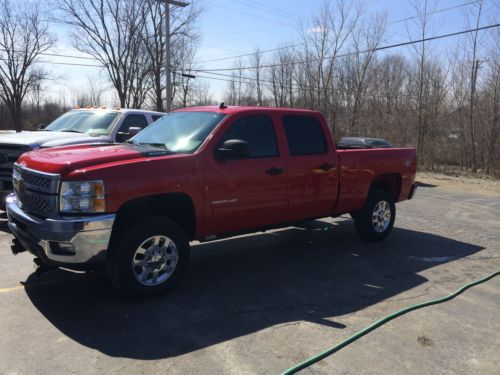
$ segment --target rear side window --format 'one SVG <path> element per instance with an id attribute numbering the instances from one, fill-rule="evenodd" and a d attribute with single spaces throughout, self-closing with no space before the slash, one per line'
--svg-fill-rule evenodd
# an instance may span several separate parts
<path id="1" fill-rule="evenodd" d="M 322 126 L 314 117 L 306 116 L 284 116 L 283 121 L 289 149 L 290 156 L 312 155 L 325 153 L 327 150 L 327 144 Z"/>
<path id="2" fill-rule="evenodd" d="M 161 118 L 162 117 L 164 116 L 161 115 L 152 115 L 152 120 L 155 121 Z"/>
<path id="3" fill-rule="evenodd" d="M 276 137 L 273 124 L 272 119 L 267 116 L 261 115 L 254 115 L 241 118 L 233 123 L 229 130 L 225 133 L 221 142 L 222 143 L 227 140 L 238 139 L 246 141 L 249 145 L 250 151 L 250 157 L 254 158 L 271 157 L 278 156 L 278 150 L 276 142 Z"/>

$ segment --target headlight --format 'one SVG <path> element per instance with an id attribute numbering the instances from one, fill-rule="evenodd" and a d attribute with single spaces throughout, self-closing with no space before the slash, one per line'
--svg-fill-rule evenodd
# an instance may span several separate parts
<path id="1" fill-rule="evenodd" d="M 81 181 L 79 182 L 62 182 L 59 200 L 59 209 L 61 213 L 80 213 L 105 212 L 105 193 L 103 181 Z"/>

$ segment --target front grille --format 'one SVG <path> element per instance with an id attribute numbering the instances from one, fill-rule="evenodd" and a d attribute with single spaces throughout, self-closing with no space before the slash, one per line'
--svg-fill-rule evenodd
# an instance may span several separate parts
<path id="1" fill-rule="evenodd" d="M 37 190 L 47 191 L 47 189 L 49 193 L 52 185 L 52 180 L 38 174 L 36 174 L 20 168 L 16 166 L 15 169 L 19 176 L 24 182 L 28 186 Z"/>
<path id="2" fill-rule="evenodd" d="M 47 216 L 51 215 L 52 211 L 50 205 L 51 200 L 49 196 L 41 196 L 37 194 L 36 195 L 32 194 L 28 194 L 24 193 L 20 197 L 21 202 L 24 209 L 30 212 L 36 213 L 42 215 Z"/>
<path id="3" fill-rule="evenodd" d="M 21 206 L 25 211 L 45 217 L 52 217 L 58 214 L 58 209 L 57 205 L 60 176 L 56 174 L 49 174 L 25 168 L 16 164 L 14 167 L 13 184 L 15 193 Z"/>
<path id="4" fill-rule="evenodd" d="M 14 164 L 17 160 L 23 153 L 28 152 L 32 150 L 30 147 L 26 146 L 12 145 L 0 144 L 0 180 L 6 181 L 12 179 L 12 175 L 13 169 Z"/>

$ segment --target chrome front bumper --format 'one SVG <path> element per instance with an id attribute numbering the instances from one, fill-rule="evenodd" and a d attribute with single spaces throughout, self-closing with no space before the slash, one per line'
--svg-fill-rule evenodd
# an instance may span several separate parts
<path id="1" fill-rule="evenodd" d="M 27 214 L 19 206 L 15 195 L 11 194 L 6 198 L 6 205 L 9 222 L 9 228 L 25 250 L 29 251 L 38 256 L 46 263 L 60 266 L 92 263 L 96 263 L 105 260 L 113 225 L 115 218 L 115 214 L 79 217 L 62 217 L 58 219 L 40 218 Z"/>

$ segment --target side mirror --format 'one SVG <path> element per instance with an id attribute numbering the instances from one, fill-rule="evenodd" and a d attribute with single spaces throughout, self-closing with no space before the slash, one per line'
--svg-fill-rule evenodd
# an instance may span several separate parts
<path id="1" fill-rule="evenodd" d="M 142 128 L 138 127 L 129 127 L 128 132 L 118 132 L 116 135 L 116 141 L 121 143 L 126 141 L 132 137 L 136 135 L 141 131 L 142 131 Z"/>
<path id="2" fill-rule="evenodd" d="M 47 126 L 47 124 L 43 123 L 39 123 L 37 129 L 40 130 L 44 130 Z"/>
<path id="3" fill-rule="evenodd" d="M 249 145 L 246 141 L 238 139 L 234 139 L 232 140 L 228 140 L 223 143 L 221 147 L 217 148 L 216 151 L 215 156 L 217 160 L 222 160 L 244 158 L 250 156 L 250 149 Z"/>
<path id="4" fill-rule="evenodd" d="M 142 129 L 143 128 L 137 127 L 129 127 L 129 133 L 130 137 L 137 135 Z"/>

